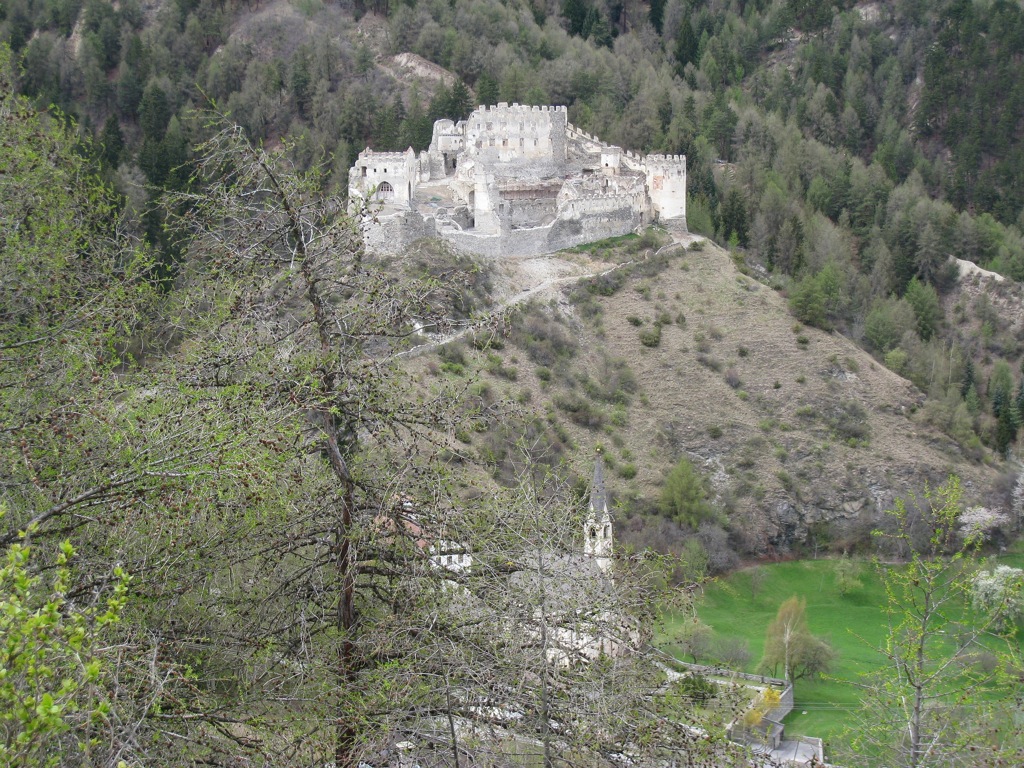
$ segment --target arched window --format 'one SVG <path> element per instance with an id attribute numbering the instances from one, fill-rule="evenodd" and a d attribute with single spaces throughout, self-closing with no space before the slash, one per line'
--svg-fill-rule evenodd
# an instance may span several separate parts
<path id="1" fill-rule="evenodd" d="M 383 181 L 378 186 L 376 195 L 378 199 L 385 200 L 392 199 L 394 196 L 394 188 L 389 182 Z"/>

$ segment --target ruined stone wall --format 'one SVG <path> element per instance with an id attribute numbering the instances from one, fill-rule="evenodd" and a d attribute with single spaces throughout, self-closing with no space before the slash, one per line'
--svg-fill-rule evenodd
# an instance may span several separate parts
<path id="1" fill-rule="evenodd" d="M 473 231 L 445 233 L 445 238 L 461 249 L 492 258 L 526 257 L 548 252 L 548 242 L 551 226 L 526 229 L 510 230 L 500 235 L 481 235 Z"/>
<path id="2" fill-rule="evenodd" d="M 465 122 L 461 121 L 457 123 L 447 119 L 435 121 L 433 128 L 431 144 L 426 152 L 428 179 L 435 180 L 444 178 L 452 173 L 457 167 L 457 158 L 465 149 Z"/>
<path id="3" fill-rule="evenodd" d="M 362 230 L 365 247 L 371 253 L 393 255 L 398 255 L 405 251 L 413 242 L 424 237 L 434 237 L 438 235 L 433 217 L 424 217 L 412 210 L 400 213 L 385 215 L 379 215 L 374 219 L 363 223 Z"/>
<path id="4" fill-rule="evenodd" d="M 557 214 L 556 198 L 552 197 L 540 198 L 504 200 L 499 204 L 499 217 L 503 230 L 510 228 L 530 228 L 542 224 L 549 223 Z"/>
<path id="5" fill-rule="evenodd" d="M 561 182 L 547 182 L 539 184 L 533 183 L 505 183 L 499 186 L 499 194 L 498 213 L 502 230 L 513 228 L 530 228 L 550 224 L 557 214 L 559 193 L 561 189 Z"/>
<path id="6" fill-rule="evenodd" d="M 420 154 L 420 181 L 426 181 L 437 180 L 445 178 L 446 172 L 446 165 L 444 156 L 438 152 L 433 152 L 427 151 Z"/>
<path id="7" fill-rule="evenodd" d="M 646 206 L 646 195 L 642 192 L 609 192 L 611 193 L 586 195 L 563 201 L 559 208 L 559 217 L 564 218 L 580 218 L 590 215 L 611 213 L 623 209 L 634 212 L 640 217 Z"/>
<path id="8" fill-rule="evenodd" d="M 439 207 L 435 210 L 434 215 L 436 226 L 439 232 L 443 232 L 447 229 L 454 229 L 459 230 L 472 228 L 473 224 L 473 215 L 465 205 L 456 205 L 448 207 Z"/>
<path id="9" fill-rule="evenodd" d="M 558 236 L 551 237 L 552 251 L 586 243 L 627 234 L 632 231 L 643 222 L 642 217 L 635 209 L 620 207 L 602 212 L 592 212 L 581 215 L 578 219 L 568 219 L 560 218 L 556 224 L 556 228 L 561 222 L 572 223 L 578 223 L 580 228 L 579 234 L 573 236 L 571 240 Z"/>

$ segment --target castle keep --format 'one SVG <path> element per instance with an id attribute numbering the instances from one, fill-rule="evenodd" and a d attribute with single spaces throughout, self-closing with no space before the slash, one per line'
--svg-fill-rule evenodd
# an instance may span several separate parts
<path id="1" fill-rule="evenodd" d="M 361 200 L 380 208 L 364 225 L 364 237 L 371 252 L 398 253 L 419 237 L 440 236 L 466 251 L 491 256 L 530 256 L 626 233 L 655 220 L 685 224 L 686 158 L 681 155 L 638 155 L 607 144 L 567 123 L 566 107 L 544 107 L 501 104 L 477 108 L 466 121 L 437 120 L 429 149 L 417 155 L 411 148 L 399 153 L 363 150 L 350 172 L 349 195 L 354 204 Z"/>

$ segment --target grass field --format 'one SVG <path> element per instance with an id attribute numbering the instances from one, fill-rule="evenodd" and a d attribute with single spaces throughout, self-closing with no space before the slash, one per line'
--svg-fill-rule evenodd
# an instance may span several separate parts
<path id="1" fill-rule="evenodd" d="M 753 597 L 749 570 L 738 571 L 711 583 L 698 610 L 699 617 L 715 631 L 716 636 L 741 638 L 748 641 L 751 661 L 746 671 L 761 672 L 758 663 L 762 655 L 765 631 L 783 601 L 794 595 L 806 597 L 808 625 L 812 633 L 826 637 L 838 654 L 832 672 L 827 679 L 797 681 L 795 687 L 795 708 L 786 721 L 787 734 L 817 736 L 832 744 L 849 723 L 849 712 L 860 705 L 859 689 L 853 683 L 864 673 L 877 668 L 882 659 L 875 650 L 882 642 L 885 634 L 884 593 L 878 575 L 870 564 L 864 564 L 860 575 L 861 587 L 840 595 L 836 585 L 834 560 L 808 560 L 764 565 L 768 577 Z M 673 628 L 683 618 L 670 615 L 665 617 L 665 629 L 660 637 L 666 650 L 684 658 L 670 643 Z M 999 561 L 1024 568 L 1024 555 L 1011 555 Z"/>

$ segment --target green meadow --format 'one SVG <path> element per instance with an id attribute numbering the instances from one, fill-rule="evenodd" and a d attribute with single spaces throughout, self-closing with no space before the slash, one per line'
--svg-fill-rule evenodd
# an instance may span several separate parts
<path id="1" fill-rule="evenodd" d="M 697 610 L 699 618 L 714 630 L 716 642 L 719 637 L 741 638 L 749 644 L 750 661 L 744 671 L 765 672 L 759 665 L 763 650 L 766 629 L 783 601 L 795 595 L 806 599 L 806 618 L 811 632 L 829 640 L 837 655 L 831 672 L 825 679 L 800 679 L 795 682 L 795 708 L 786 721 L 787 735 L 809 735 L 824 738 L 828 749 L 849 723 L 849 713 L 860 706 L 860 691 L 854 683 L 865 673 L 877 669 L 883 660 L 875 649 L 883 643 L 886 629 L 884 591 L 876 570 L 869 562 L 862 563 L 859 579 L 861 586 L 841 595 L 836 583 L 836 560 L 822 559 L 761 565 L 768 576 L 753 593 L 749 568 L 715 580 L 708 586 Z M 667 614 L 658 639 L 665 650 L 686 661 L 693 661 L 670 642 L 674 631 L 688 617 Z M 1001 558 L 1000 562 L 1024 568 L 1024 556 L 1018 554 Z M 710 659 L 698 659 L 702 663 L 711 663 Z"/>

